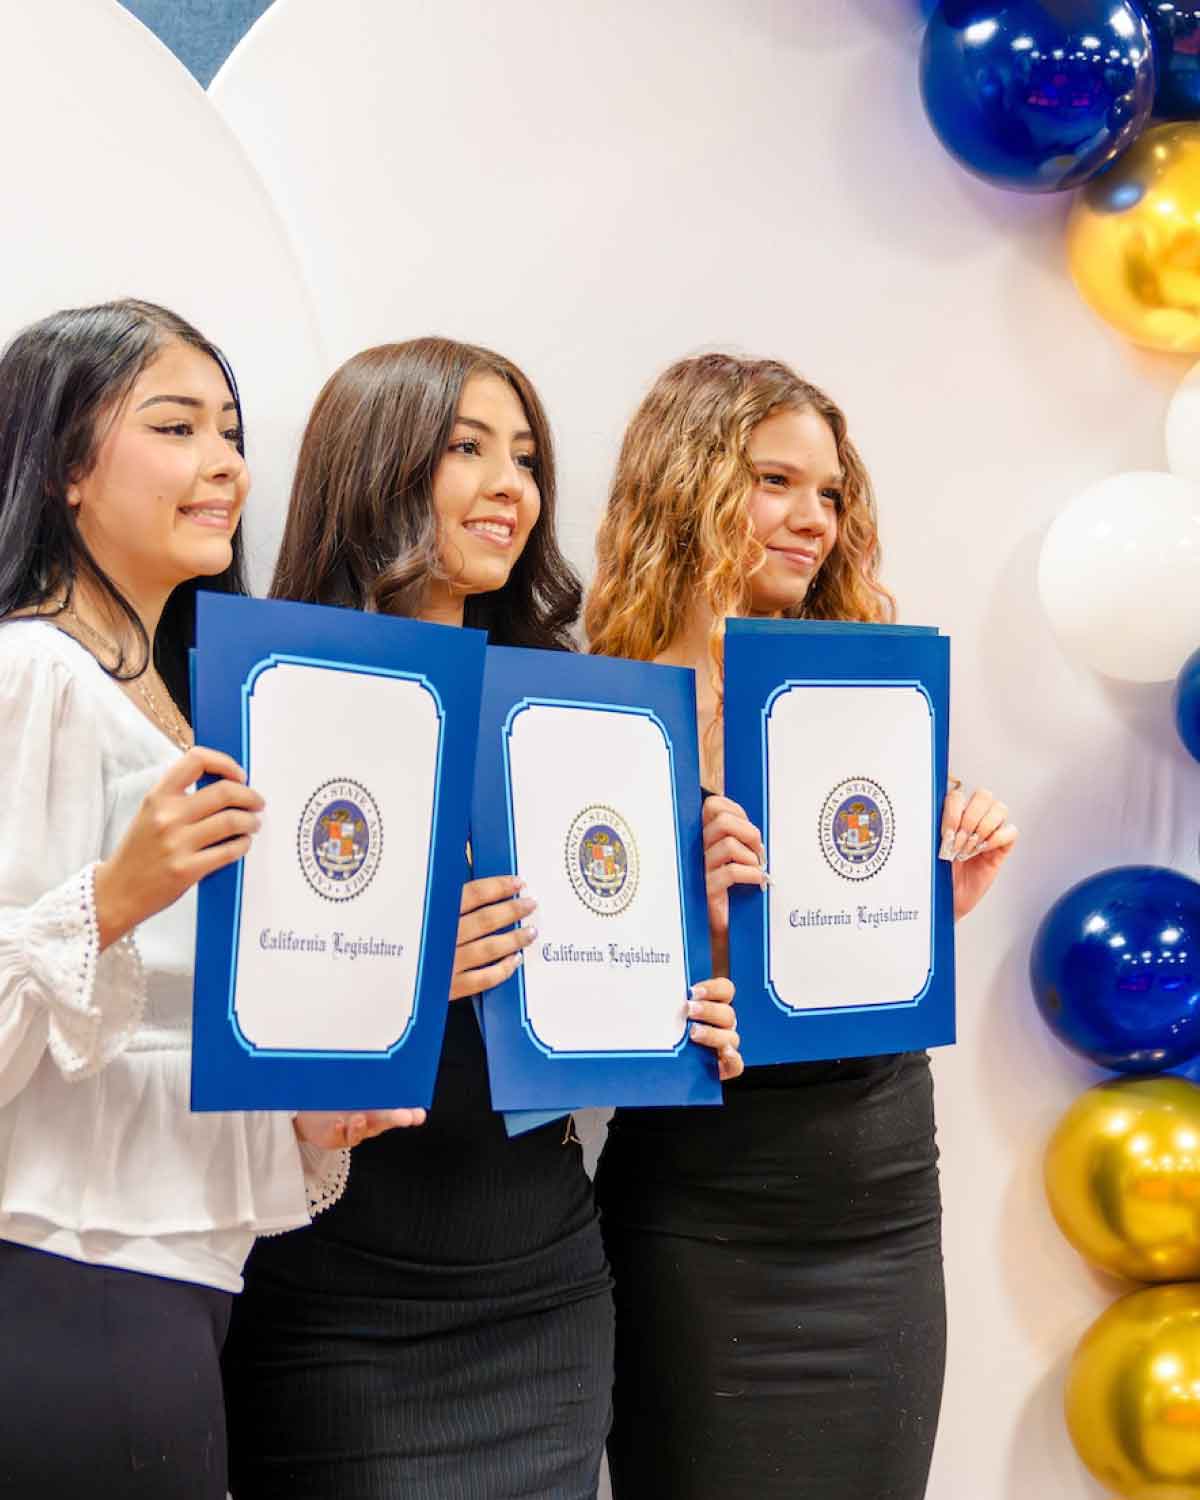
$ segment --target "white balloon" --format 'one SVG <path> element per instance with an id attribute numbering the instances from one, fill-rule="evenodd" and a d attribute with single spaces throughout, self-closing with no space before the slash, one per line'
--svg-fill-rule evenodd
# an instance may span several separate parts
<path id="1" fill-rule="evenodd" d="M 1058 515 L 1045 536 L 1039 566 L 1039 590 L 1044 608 L 1064 650 L 1106 676 L 1150 683 L 1172 679 L 1200 641 L 1200 486 L 1175 475 L 1158 472 L 1131 472 L 1112 476 L 1085 490 Z"/>
<path id="2" fill-rule="evenodd" d="M 1200 363 L 1196 363 L 1180 383 L 1168 407 L 1165 428 L 1168 467 L 1171 473 L 1200 484 Z"/>
<path id="3" fill-rule="evenodd" d="M 4 276 L 0 284 L 0 343 L 25 324 L 60 308 L 132 295 L 165 304 L 194 323 L 227 351 L 241 387 L 253 486 L 246 514 L 247 550 L 257 585 L 267 582 L 280 536 L 294 455 L 307 411 L 328 366 L 318 339 L 312 300 L 270 197 L 238 143 L 184 66 L 115 0 L 39 0 L 35 5 L 5 5 L 0 67 L 0 128 L 7 143 L 4 172 Z"/>

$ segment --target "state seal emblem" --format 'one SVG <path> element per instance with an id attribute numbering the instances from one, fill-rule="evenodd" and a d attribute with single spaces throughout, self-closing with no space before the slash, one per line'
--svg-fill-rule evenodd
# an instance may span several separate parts
<path id="1" fill-rule="evenodd" d="M 308 800 L 300 819 L 297 837 L 299 864 L 308 883 L 319 896 L 332 901 L 348 901 L 361 894 L 375 876 L 382 854 L 382 825 L 379 811 L 369 791 L 357 781 L 343 778 L 322 783 Z"/>
<path id="2" fill-rule="evenodd" d="M 840 877 L 857 881 L 866 880 L 877 874 L 886 862 L 893 847 L 894 827 L 891 804 L 883 787 L 871 778 L 855 777 L 843 781 L 833 788 L 824 801 L 819 817 L 818 838 L 825 860 Z"/>
<path id="3" fill-rule="evenodd" d="M 602 805 L 592 805 L 580 812 L 571 823 L 565 843 L 565 863 L 570 884 L 583 905 L 596 914 L 604 916 L 616 915 L 628 908 L 636 893 L 639 876 L 639 863 L 636 843 L 629 825 L 613 808 Z"/>

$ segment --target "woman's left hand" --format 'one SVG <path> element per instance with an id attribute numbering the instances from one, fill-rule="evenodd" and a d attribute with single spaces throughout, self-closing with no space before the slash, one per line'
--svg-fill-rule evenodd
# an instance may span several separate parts
<path id="1" fill-rule="evenodd" d="M 987 790 L 976 790 L 969 799 L 960 788 L 956 787 L 947 793 L 943 806 L 939 857 L 953 861 L 954 916 L 956 921 L 971 912 L 991 887 L 1002 864 L 1015 847 L 1019 832 L 1008 819 L 1008 809 Z"/>
<path id="2" fill-rule="evenodd" d="M 690 1020 L 690 1037 L 692 1041 L 715 1051 L 718 1057 L 718 1073 L 721 1081 L 727 1081 L 740 1075 L 745 1067 L 739 1050 L 740 1038 L 736 1030 L 736 1017 L 733 1006 L 734 986 L 729 979 L 714 977 L 692 987 L 687 1009 Z"/>

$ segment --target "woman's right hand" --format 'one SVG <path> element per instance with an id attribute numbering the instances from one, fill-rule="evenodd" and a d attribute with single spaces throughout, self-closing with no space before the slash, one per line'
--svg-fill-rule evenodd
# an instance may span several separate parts
<path id="1" fill-rule="evenodd" d="M 352 1148 L 391 1129 L 417 1127 L 425 1123 L 426 1111 L 422 1108 L 401 1108 L 390 1110 L 372 1110 L 343 1112 L 329 1111 L 300 1111 L 293 1120 L 294 1131 L 300 1141 L 325 1150 Z"/>
<path id="2" fill-rule="evenodd" d="M 230 756 L 198 745 L 183 754 L 146 796 L 113 854 L 95 868 L 94 891 L 101 950 L 109 946 L 145 920 L 170 905 L 205 876 L 244 857 L 259 826 L 264 799 L 246 785 L 245 772 Z M 205 774 L 220 778 L 191 796 L 188 790 Z"/>
<path id="3" fill-rule="evenodd" d="M 537 902 L 520 894 L 524 882 L 513 876 L 499 876 L 469 881 L 463 887 L 456 949 L 450 994 L 451 1001 L 469 997 L 496 986 L 511 976 L 522 960 L 523 950 L 536 939 L 537 927 L 513 926 L 535 910 Z"/>

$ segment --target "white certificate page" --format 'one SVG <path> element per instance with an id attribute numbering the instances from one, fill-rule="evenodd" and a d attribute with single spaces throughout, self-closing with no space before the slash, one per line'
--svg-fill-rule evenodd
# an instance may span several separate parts
<path id="1" fill-rule="evenodd" d="M 913 1000 L 924 989 L 932 961 L 932 880 L 933 721 L 925 695 L 911 686 L 841 687 L 796 685 L 774 700 L 767 719 L 768 839 L 768 980 L 780 1004 L 795 1010 L 891 1004 Z"/>
<path id="2" fill-rule="evenodd" d="M 645 715 L 585 707 L 534 704 L 515 717 L 508 745 L 517 869 L 540 906 L 530 919 L 539 935 L 524 952 L 525 1015 L 538 1043 L 551 1053 L 596 1055 L 672 1051 L 685 1038 L 687 983 L 670 754 L 663 730 Z"/>
<path id="3" fill-rule="evenodd" d="M 415 1005 L 440 738 L 440 720 L 432 693 L 417 681 L 327 666 L 280 663 L 259 674 L 249 704 L 250 781 L 266 800 L 261 827 L 243 863 L 234 1008 L 244 1038 L 261 1050 L 337 1053 L 386 1052 L 403 1037 Z"/>

